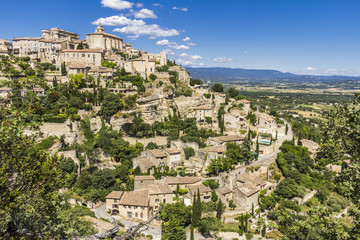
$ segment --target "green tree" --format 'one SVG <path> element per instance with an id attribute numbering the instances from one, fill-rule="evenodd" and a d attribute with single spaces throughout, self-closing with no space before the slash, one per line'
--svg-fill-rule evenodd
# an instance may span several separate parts
<path id="1" fill-rule="evenodd" d="M 35 141 L 32 137 L 24 136 L 22 134 L 21 126 L 22 122 L 21 118 L 13 118 L 11 113 L 5 109 L 1 109 L 0 114 L 0 214 L 0 236 L 6 239 L 31 238 L 37 238 L 39 233 L 44 238 L 60 237 L 63 236 L 63 227 L 57 227 L 60 223 L 58 217 L 58 210 L 59 200 L 57 192 L 62 184 L 62 180 L 58 166 L 58 158 L 54 154 L 51 158 L 46 151 L 34 151 Z M 9 114 L 5 119 L 3 114 Z"/>
<path id="2" fill-rule="evenodd" d="M 191 147 L 187 147 L 183 149 L 184 151 L 186 160 L 188 160 L 190 157 L 195 156 L 195 150 Z"/>
<path id="3" fill-rule="evenodd" d="M 233 211 L 236 207 L 236 205 L 235 205 L 233 200 L 230 200 L 229 203 L 229 209 L 230 207 Z"/>
<path id="4" fill-rule="evenodd" d="M 122 109 L 123 107 L 124 106 L 122 100 L 116 95 L 111 93 L 107 95 L 106 95 L 101 105 L 101 111 L 103 115 L 109 118 Z"/>
<path id="5" fill-rule="evenodd" d="M 212 87 L 212 91 L 217 92 L 218 92 L 222 93 L 224 90 L 224 89 L 223 85 L 219 83 L 215 83 Z"/>
<path id="6" fill-rule="evenodd" d="M 217 204 L 216 213 L 216 217 L 219 219 L 221 219 L 223 213 L 224 213 L 226 206 L 222 203 L 221 199 L 220 199 Z"/>
<path id="7" fill-rule="evenodd" d="M 62 76 L 66 76 L 67 74 L 66 65 L 64 61 L 61 65 L 61 72 Z"/>
<path id="8" fill-rule="evenodd" d="M 151 81 L 155 81 L 157 78 L 158 77 L 154 74 L 150 74 L 149 77 Z"/>

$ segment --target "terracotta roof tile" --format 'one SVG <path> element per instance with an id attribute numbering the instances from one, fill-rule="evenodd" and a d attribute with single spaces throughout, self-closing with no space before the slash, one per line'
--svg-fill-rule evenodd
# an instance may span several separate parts
<path id="1" fill-rule="evenodd" d="M 147 190 L 136 190 L 134 191 L 128 192 L 124 192 L 123 196 L 120 201 L 121 206 L 122 205 L 139 206 L 149 206 L 149 198 L 148 194 L 149 194 Z"/>

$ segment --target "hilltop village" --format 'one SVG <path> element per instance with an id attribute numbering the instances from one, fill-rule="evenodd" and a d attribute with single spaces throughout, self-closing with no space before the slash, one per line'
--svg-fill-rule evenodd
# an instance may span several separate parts
<path id="1" fill-rule="evenodd" d="M 156 54 L 134 49 L 130 43 L 124 43 L 122 38 L 106 33 L 100 24 L 93 33 L 87 34 L 85 40 L 80 40 L 78 34 L 55 28 L 41 31 L 42 37 L 13 38 L 12 42 L 0 39 L 1 75 L 0 102 L 2 106 L 19 108 L 28 103 L 31 108 L 22 110 L 28 113 L 26 121 L 40 123 L 37 129 L 26 129 L 27 136 L 37 134 L 39 150 L 48 150 L 50 154 L 60 156 L 65 184 L 61 191 L 71 204 L 97 208 L 104 202 L 101 215 L 125 220 L 148 221 L 162 205 L 183 201 L 186 206 L 192 205 L 197 196 L 202 202 L 219 201 L 225 206 L 223 213 L 229 217 L 250 212 L 259 208 L 258 196 L 271 193 L 277 185 L 278 175 L 274 168 L 274 163 L 282 143 L 293 139 L 291 126 L 284 120 L 261 111 L 250 101 L 238 95 L 229 96 L 220 84 L 213 84 L 192 78 L 185 68 L 168 59 L 166 52 Z"/>

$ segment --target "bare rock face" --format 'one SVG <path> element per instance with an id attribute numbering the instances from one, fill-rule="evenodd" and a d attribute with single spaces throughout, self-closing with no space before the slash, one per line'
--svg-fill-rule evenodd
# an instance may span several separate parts
<path id="1" fill-rule="evenodd" d="M 44 134 L 42 135 L 46 138 L 50 136 L 56 136 L 61 139 L 61 135 L 62 136 L 66 137 L 64 139 L 65 143 L 70 144 L 70 145 L 76 143 L 82 143 L 83 139 L 84 139 L 83 134 L 80 133 L 80 123 L 76 121 L 77 122 L 72 122 L 68 119 L 65 123 L 43 123 L 43 124 L 40 128 L 40 132 Z"/>
<path id="2" fill-rule="evenodd" d="M 164 95 L 160 89 L 158 89 L 153 92 L 150 96 L 137 99 L 137 106 L 140 113 L 141 111 L 141 116 L 144 121 L 151 124 L 155 122 L 156 121 L 161 121 L 166 117 L 168 116 L 169 112 L 169 107 Z"/>
<path id="3" fill-rule="evenodd" d="M 187 118 L 191 118 L 195 117 L 196 113 L 196 108 L 202 105 L 204 105 L 204 99 L 203 101 L 202 97 L 190 97 L 180 96 L 174 100 L 174 104 L 178 110 L 181 116 Z"/>
<path id="4" fill-rule="evenodd" d="M 120 118 L 112 117 L 110 121 L 110 125 L 112 126 L 113 130 L 118 131 L 120 131 L 121 130 L 123 125 L 125 124 L 132 123 L 132 118 Z"/>

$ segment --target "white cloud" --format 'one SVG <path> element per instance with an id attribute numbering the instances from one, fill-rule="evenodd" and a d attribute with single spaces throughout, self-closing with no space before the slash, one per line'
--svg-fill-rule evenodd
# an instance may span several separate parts
<path id="1" fill-rule="evenodd" d="M 188 8 L 183 7 L 185 8 L 183 8 L 175 7 L 171 8 L 174 10 L 178 10 L 186 12 L 188 11 Z"/>
<path id="2" fill-rule="evenodd" d="M 168 55 L 175 55 L 175 52 L 170 49 L 166 49 L 163 51 L 167 52 Z"/>
<path id="3" fill-rule="evenodd" d="M 140 36 L 138 35 L 131 35 L 127 36 L 128 39 L 135 40 Z"/>
<path id="4" fill-rule="evenodd" d="M 144 4 L 142 3 L 136 3 L 136 7 L 139 8 L 145 7 L 144 6 Z"/>
<path id="5" fill-rule="evenodd" d="M 220 58 L 214 58 L 213 61 L 219 62 L 223 62 L 221 63 L 226 62 L 231 62 L 232 60 L 232 58 L 222 57 L 218 57 Z"/>
<path id="6" fill-rule="evenodd" d="M 156 42 L 156 45 L 165 46 L 167 46 L 171 44 L 169 43 L 173 43 L 175 42 L 170 42 L 166 39 L 162 39 L 164 40 L 160 40 Z"/>
<path id="7" fill-rule="evenodd" d="M 127 1 L 121 0 L 102 0 L 101 3 L 103 6 L 104 7 L 108 7 L 114 9 L 121 10 L 128 9 L 132 8 L 133 3 Z"/>
<path id="8" fill-rule="evenodd" d="M 162 46 L 167 46 L 167 47 L 179 50 L 187 50 L 191 48 L 185 45 L 180 45 L 175 42 L 170 42 L 169 40 L 165 39 L 162 40 L 158 41 L 157 40 L 156 44 Z"/>
<path id="9" fill-rule="evenodd" d="M 134 15 L 136 18 L 143 18 L 141 19 L 148 18 L 152 18 L 156 19 L 157 17 L 152 10 L 148 9 L 144 9 L 146 8 L 142 9 L 138 12 L 135 12 Z"/>
<path id="10" fill-rule="evenodd" d="M 104 18 L 100 18 L 93 22 L 91 23 L 97 25 L 99 24 L 107 26 L 116 26 L 135 25 L 145 25 L 146 23 L 142 20 L 133 20 L 121 15 L 122 16 L 112 16 Z"/>
<path id="11" fill-rule="evenodd" d="M 189 43 L 186 45 L 191 46 L 196 46 L 196 44 L 194 43 Z"/>
<path id="12" fill-rule="evenodd" d="M 245 49 L 244 54 L 248 54 L 248 51 L 246 50 Z"/>
<path id="13" fill-rule="evenodd" d="M 149 36 L 153 38 L 164 37 L 168 37 L 175 36 L 179 35 L 179 32 L 175 29 L 171 29 L 161 28 L 159 25 L 155 24 L 150 25 L 142 24 L 131 24 L 121 28 L 117 28 L 112 31 L 117 32 L 118 32 L 126 34 L 131 34 L 138 35 Z"/>
<path id="14" fill-rule="evenodd" d="M 180 59 L 176 59 L 176 63 L 184 66 L 195 67 L 200 67 L 204 66 L 204 63 L 201 63 L 189 60 Z"/>
<path id="15" fill-rule="evenodd" d="M 117 28 L 112 31 L 119 32 L 124 34 L 144 36 L 148 36 L 152 39 L 163 37 L 168 37 L 175 36 L 179 35 L 179 31 L 175 29 L 171 29 L 161 28 L 158 24 L 147 25 L 145 21 L 141 20 L 134 19 L 130 19 L 122 15 L 118 16 L 112 16 L 104 18 L 100 18 L 91 23 L 96 25 L 100 24 L 108 26 L 124 26 L 121 28 Z"/>
<path id="16" fill-rule="evenodd" d="M 189 37 L 185 37 L 182 41 L 190 41 L 190 38 Z"/>
<path id="17" fill-rule="evenodd" d="M 158 7 L 160 7 L 162 5 L 158 3 L 154 3 L 153 6 Z"/>
<path id="18" fill-rule="evenodd" d="M 182 59 L 186 59 L 194 61 L 200 60 L 203 58 L 199 55 L 190 55 L 186 53 L 182 53 L 179 55 Z"/>
<path id="19" fill-rule="evenodd" d="M 311 67 L 307 67 L 306 70 L 311 71 L 316 71 L 318 69 L 313 67 L 309 66 Z"/>
<path id="20" fill-rule="evenodd" d="M 191 48 L 185 45 L 174 45 L 176 46 L 171 46 L 172 48 L 180 50 L 187 50 Z"/>

